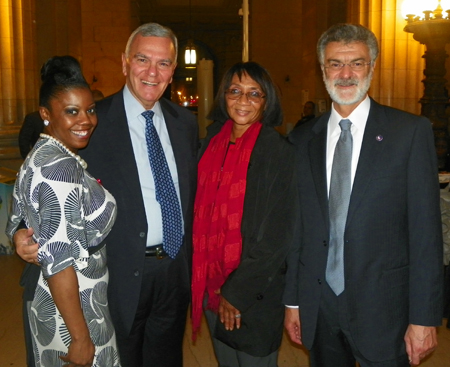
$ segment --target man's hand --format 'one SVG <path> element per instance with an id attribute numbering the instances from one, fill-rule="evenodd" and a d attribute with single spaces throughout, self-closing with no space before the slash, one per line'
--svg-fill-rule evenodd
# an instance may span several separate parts
<path id="1" fill-rule="evenodd" d="M 34 233 L 32 227 L 27 229 L 21 229 L 16 232 L 13 237 L 13 241 L 16 249 L 17 254 L 25 261 L 34 264 L 39 265 L 37 258 L 38 248 L 38 244 L 34 243 L 32 237 Z"/>
<path id="2" fill-rule="evenodd" d="M 437 344 L 437 332 L 436 327 L 430 327 L 410 324 L 405 334 L 404 339 L 406 343 L 406 350 L 409 357 L 410 364 L 413 366 L 419 365 L 421 360 L 427 356 L 436 348 Z"/>
<path id="3" fill-rule="evenodd" d="M 224 325 L 226 330 L 232 331 L 236 325 L 237 330 L 241 325 L 241 312 L 232 305 L 222 296 L 220 296 L 219 313 L 220 320 Z M 215 292 L 220 294 L 220 290 Z"/>
<path id="4" fill-rule="evenodd" d="M 284 325 L 291 340 L 293 342 L 297 344 L 302 345 L 301 334 L 300 313 L 298 308 L 293 308 L 285 307 L 285 316 Z"/>

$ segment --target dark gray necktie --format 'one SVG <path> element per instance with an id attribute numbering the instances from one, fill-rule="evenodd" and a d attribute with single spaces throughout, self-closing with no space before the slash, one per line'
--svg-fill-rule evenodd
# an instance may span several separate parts
<path id="1" fill-rule="evenodd" d="M 326 278 L 327 282 L 336 295 L 342 294 L 345 286 L 344 269 L 344 234 L 351 191 L 351 172 L 352 150 L 352 137 L 350 129 L 351 125 L 351 121 L 347 119 L 342 119 L 339 124 L 341 128 L 341 133 L 335 149 L 330 182 L 329 201 L 330 236 L 326 274 Z"/>
<path id="2" fill-rule="evenodd" d="M 157 132 L 153 123 L 153 119 L 154 111 L 148 110 L 142 113 L 146 121 L 146 128 L 145 130 L 149 159 L 155 184 L 156 199 L 161 206 L 163 234 L 163 248 L 171 258 L 175 258 L 179 250 L 183 240 L 182 221 L 180 205 L 173 181 L 164 153 L 162 145 Z"/>

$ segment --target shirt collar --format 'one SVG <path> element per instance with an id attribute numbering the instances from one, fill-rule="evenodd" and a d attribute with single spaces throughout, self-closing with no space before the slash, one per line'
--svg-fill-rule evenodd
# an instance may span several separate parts
<path id="1" fill-rule="evenodd" d="M 127 85 L 125 85 L 123 91 L 124 102 L 127 114 L 127 116 L 131 116 L 134 118 L 138 118 L 146 110 L 136 98 L 132 94 L 129 89 Z M 157 117 L 163 118 L 161 107 L 158 100 L 151 109 Z"/>
<path id="2" fill-rule="evenodd" d="M 353 134 L 354 129 L 358 129 L 360 128 L 364 129 L 366 124 L 371 104 L 370 99 L 367 94 L 366 97 L 352 112 L 346 119 L 349 119 L 352 123 L 351 129 Z M 340 134 L 341 130 L 339 124 L 339 123 L 343 118 L 335 109 L 332 103 L 331 113 L 328 127 L 331 134 Z"/>

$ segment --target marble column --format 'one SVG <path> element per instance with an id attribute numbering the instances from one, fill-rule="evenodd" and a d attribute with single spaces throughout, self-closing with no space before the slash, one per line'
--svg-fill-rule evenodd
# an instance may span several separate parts
<path id="1" fill-rule="evenodd" d="M 199 61 L 197 67 L 197 90 L 199 98 L 198 99 L 198 116 L 197 118 L 199 126 L 199 136 L 201 139 L 206 137 L 206 128 L 212 121 L 206 119 L 206 117 L 210 111 L 213 103 L 214 98 L 213 91 L 213 60 L 208 60 L 203 59 Z"/>
<path id="2" fill-rule="evenodd" d="M 35 21 L 34 0 L 0 0 L 0 129 L 0 159 L 14 159 L 20 157 L 17 145 L 18 132 L 22 121 L 27 111 L 37 106 L 36 95 L 37 84 L 35 78 L 35 50 L 34 46 L 35 40 Z"/>
<path id="3" fill-rule="evenodd" d="M 39 72 L 42 65 L 47 59 L 55 55 L 72 55 L 80 61 L 86 80 L 90 83 L 97 80 L 93 88 L 101 89 L 106 96 L 123 87 L 124 80 L 121 70 L 121 53 L 124 49 L 129 34 L 139 23 L 136 0 L 0 0 L 0 159 L 13 159 L 20 158 L 17 141 L 20 127 L 26 114 L 37 109 L 40 80 Z"/>

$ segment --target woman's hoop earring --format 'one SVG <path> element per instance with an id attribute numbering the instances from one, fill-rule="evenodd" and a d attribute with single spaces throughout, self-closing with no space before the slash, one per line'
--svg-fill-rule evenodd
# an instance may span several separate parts
<path id="1" fill-rule="evenodd" d="M 45 126 L 47 126 L 51 123 L 47 120 L 44 120 L 43 122 Z"/>

